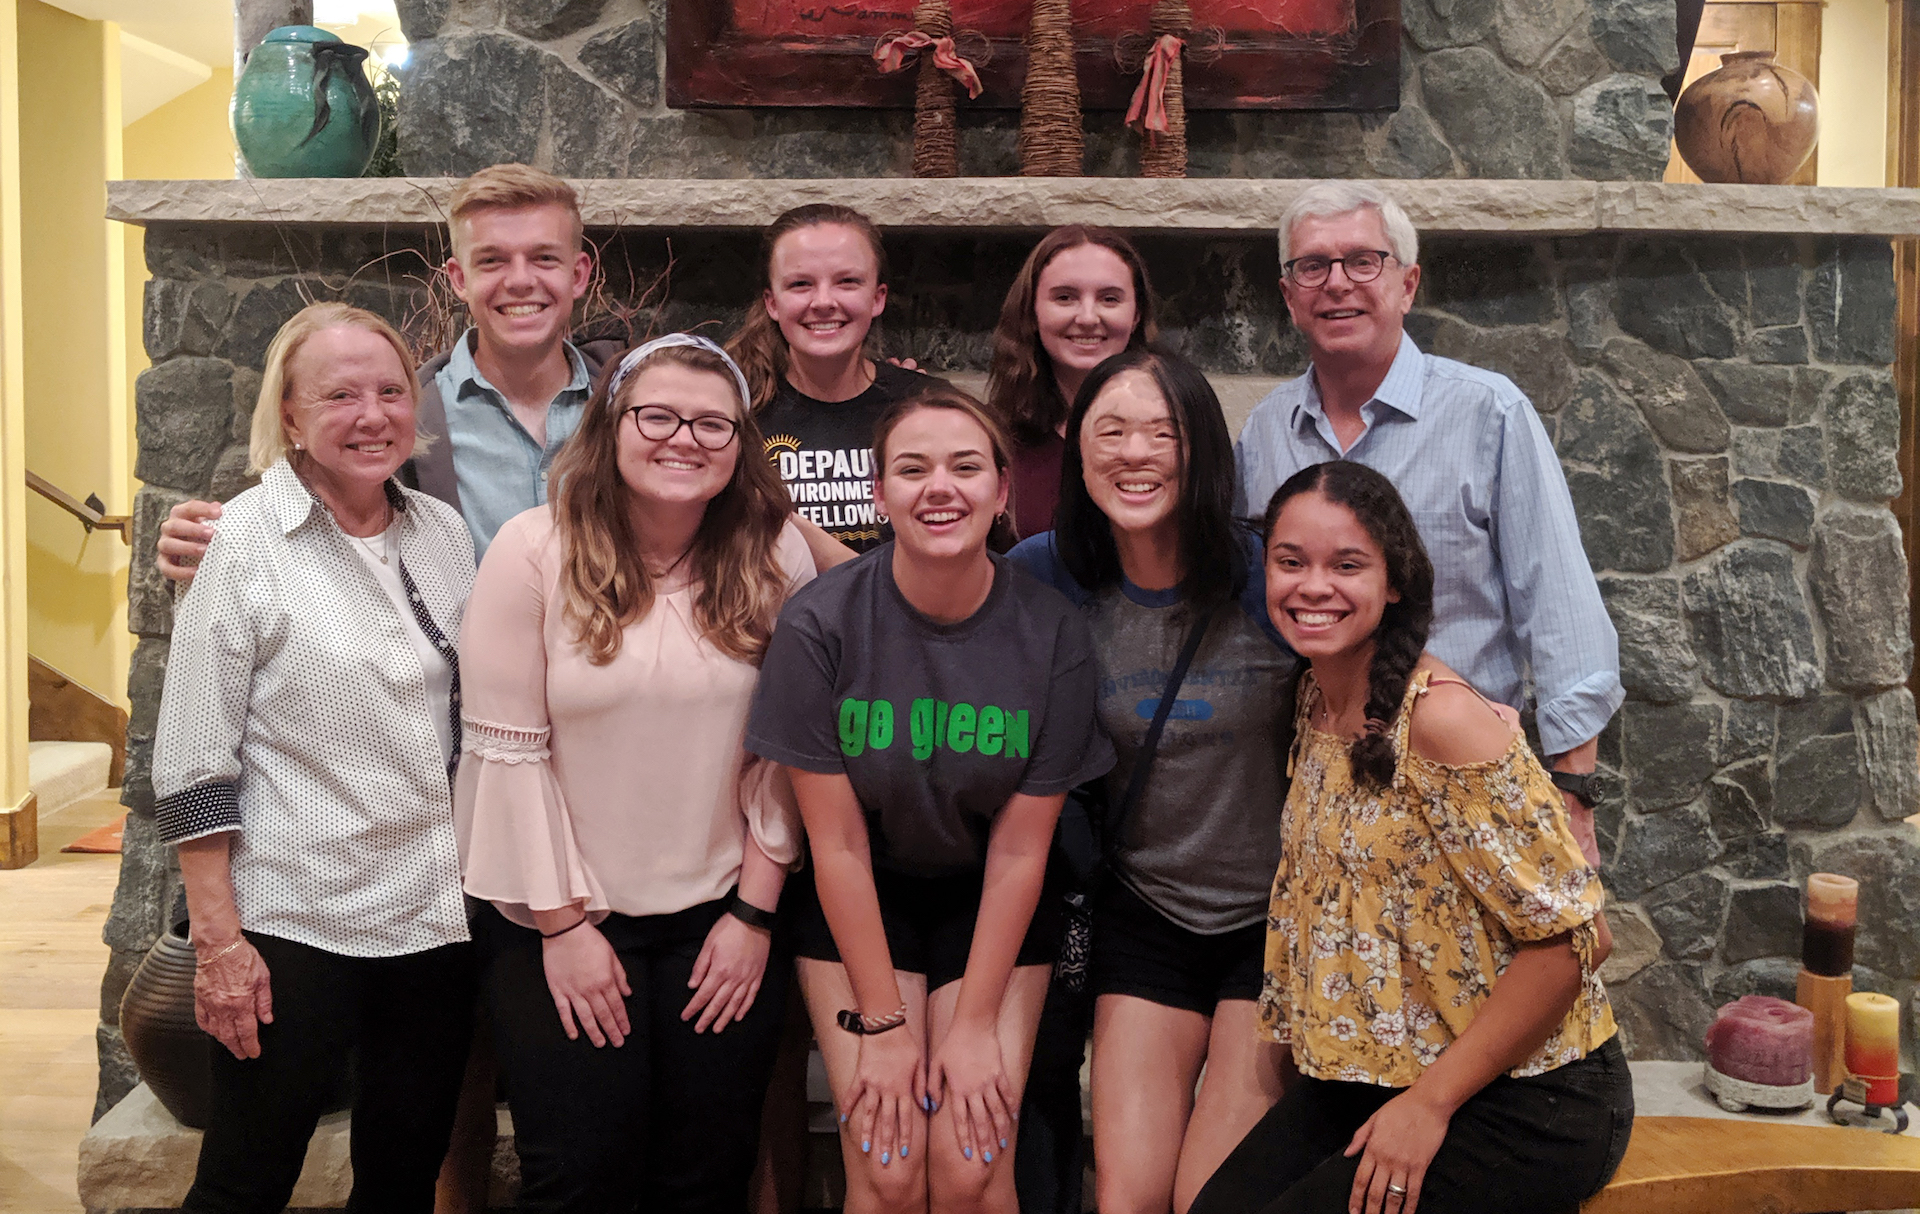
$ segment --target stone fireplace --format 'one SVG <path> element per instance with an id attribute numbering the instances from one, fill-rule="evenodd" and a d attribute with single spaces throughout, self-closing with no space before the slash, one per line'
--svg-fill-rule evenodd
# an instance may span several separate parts
<path id="1" fill-rule="evenodd" d="M 1619 631 L 1627 703 L 1603 736 L 1601 758 L 1614 790 L 1599 812 L 1617 950 L 1607 972 L 1633 1057 L 1694 1058 L 1714 1006 L 1743 993 L 1792 994 L 1805 874 L 1823 868 L 1862 879 L 1858 987 L 1911 999 L 1920 956 L 1920 832 L 1903 820 L 1920 810 L 1920 731 L 1909 691 L 1908 574 L 1890 500 L 1899 490 L 1899 409 L 1892 378 L 1895 296 L 1889 238 L 1920 235 L 1916 192 L 1547 181 L 1387 182 L 1423 229 L 1426 280 L 1409 328 L 1425 348 L 1508 373 L 1529 394 L 1557 445 L 1579 513 L 1586 550 Z M 984 371 L 1000 297 L 1039 230 L 1075 219 L 1124 227 L 1137 236 L 1164 302 L 1165 336 L 1215 378 L 1237 429 L 1253 400 L 1304 362 L 1279 300 L 1273 223 L 1300 181 L 859 180 L 578 181 L 613 299 L 660 280 L 661 292 L 631 324 L 728 332 L 754 294 L 756 228 L 790 205 L 831 198 L 864 209 L 885 227 L 895 274 L 881 338 L 887 352 L 961 375 Z M 140 640 L 133 664 L 125 858 L 107 938 L 114 956 L 102 990 L 100 1112 L 136 1082 L 115 1024 L 121 988 L 177 904 L 177 875 L 153 835 L 148 765 L 172 619 L 172 594 L 150 567 L 157 525 L 174 502 L 243 489 L 245 435 L 267 340 L 306 299 L 343 297 L 404 323 L 427 302 L 414 273 L 442 254 L 435 222 L 451 183 L 442 179 L 326 182 L 127 182 L 112 187 L 111 215 L 147 226 L 146 346 L 155 364 L 138 383 L 139 492 L 129 619 Z"/>

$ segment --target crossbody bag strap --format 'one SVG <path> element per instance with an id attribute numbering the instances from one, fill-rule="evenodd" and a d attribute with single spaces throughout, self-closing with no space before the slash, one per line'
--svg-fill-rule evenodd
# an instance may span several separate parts
<path id="1" fill-rule="evenodd" d="M 1209 626 L 1213 612 L 1199 615 L 1191 626 L 1150 724 L 1124 794 L 1107 825 L 1105 852 L 1109 858 L 1118 850 L 1120 836 L 1126 820 L 1141 796 L 1163 732 L 1188 670 Z"/>

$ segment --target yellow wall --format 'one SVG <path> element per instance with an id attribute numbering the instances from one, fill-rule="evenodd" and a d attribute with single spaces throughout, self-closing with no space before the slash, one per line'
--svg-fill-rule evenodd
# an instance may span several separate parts
<path id="1" fill-rule="evenodd" d="M 1886 182 L 1887 69 L 1889 16 L 1887 0 L 1828 0 L 1823 9 L 1820 74 L 1821 132 L 1817 165 L 1818 184 L 1826 186 L 1884 187 Z"/>
<path id="2" fill-rule="evenodd" d="M 25 567 L 23 325 L 21 262 L 22 255 L 20 166 L 19 49 L 15 0 L 0 0 L 0 810 L 17 807 L 28 797 L 26 656 L 27 642 Z"/>
<path id="3" fill-rule="evenodd" d="M 128 512 L 132 491 L 126 371 L 124 239 L 104 218 L 106 180 L 120 175 L 118 28 L 110 23 L 85 20 L 35 0 L 18 0 L 22 202 L 22 287 L 26 299 L 24 367 L 26 466 L 78 498 L 97 493 L 111 514 Z M 131 645 L 124 620 L 128 548 L 113 533 L 87 533 L 76 519 L 35 495 L 26 504 L 29 651 L 99 694 L 123 703 Z"/>

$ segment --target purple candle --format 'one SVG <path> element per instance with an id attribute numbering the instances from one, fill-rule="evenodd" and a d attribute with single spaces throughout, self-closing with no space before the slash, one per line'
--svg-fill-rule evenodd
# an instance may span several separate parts
<path id="1" fill-rule="evenodd" d="M 1749 995 L 1721 1007 L 1705 1038 L 1709 1065 L 1724 1076 L 1750 1083 L 1786 1087 L 1807 1081 L 1812 1071 L 1813 1016 L 1810 1011 L 1787 1001 L 1767 996 Z"/>

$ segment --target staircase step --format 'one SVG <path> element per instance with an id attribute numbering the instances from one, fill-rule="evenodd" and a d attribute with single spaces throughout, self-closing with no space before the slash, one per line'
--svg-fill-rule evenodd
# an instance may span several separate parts
<path id="1" fill-rule="evenodd" d="M 107 787 L 113 756 L 112 747 L 98 742 L 37 741 L 29 743 L 29 785 L 36 798 L 40 815 L 45 816 L 99 793 Z"/>

